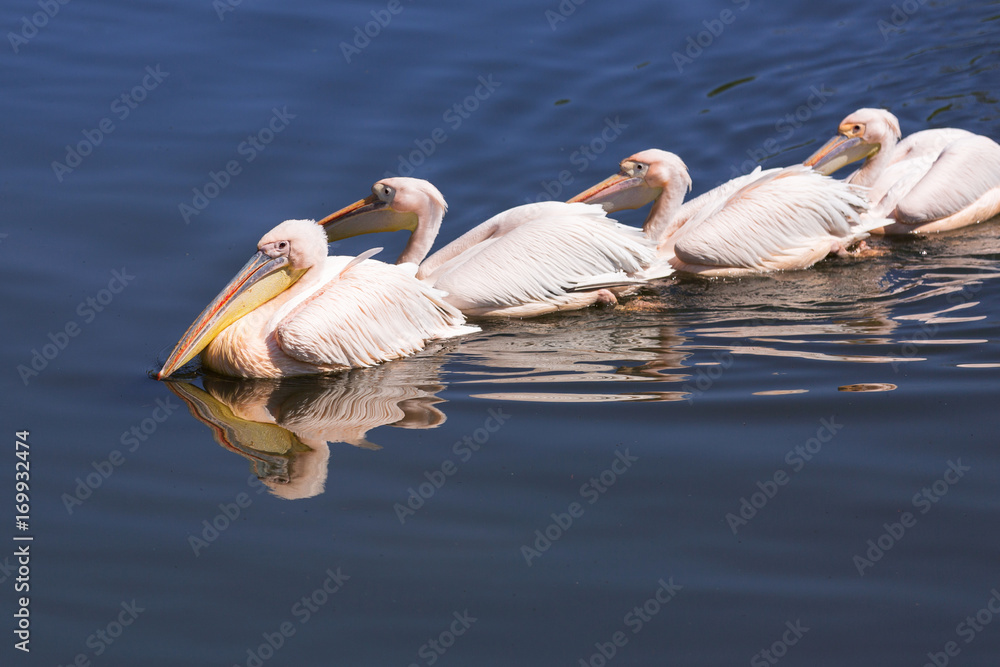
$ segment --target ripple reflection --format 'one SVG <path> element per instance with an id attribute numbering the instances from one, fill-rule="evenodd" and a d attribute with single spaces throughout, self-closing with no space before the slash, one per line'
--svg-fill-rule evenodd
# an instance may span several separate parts
<path id="1" fill-rule="evenodd" d="M 382 426 L 411 429 L 434 429 L 445 422 L 446 416 L 438 406 L 443 400 L 436 395 L 446 387 L 439 378 L 444 357 L 439 348 L 409 360 L 327 376 L 273 380 L 243 380 L 207 375 L 202 378 L 204 389 L 188 382 L 167 381 L 168 388 L 185 402 L 193 416 L 207 426 L 218 444 L 248 460 L 253 471 L 276 496 L 288 499 L 306 498 L 322 493 L 326 482 L 330 443 L 341 442 L 368 449 L 380 449 L 366 437 L 369 430 Z"/>

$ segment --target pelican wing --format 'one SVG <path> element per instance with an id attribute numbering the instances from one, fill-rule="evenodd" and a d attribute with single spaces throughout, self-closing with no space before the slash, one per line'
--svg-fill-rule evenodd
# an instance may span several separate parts
<path id="1" fill-rule="evenodd" d="M 705 209 L 713 210 L 731 197 L 733 193 L 762 177 L 780 171 L 780 169 L 771 169 L 764 171 L 758 166 L 751 172 L 737 177 L 683 203 L 678 211 L 671 227 L 680 227 L 696 217 Z"/>
<path id="2" fill-rule="evenodd" d="M 955 128 L 939 128 L 919 131 L 908 136 L 898 143 L 893 153 L 892 162 L 894 163 L 921 157 L 928 157 L 935 159 L 949 146 L 959 140 L 976 136 L 975 134 L 966 130 Z"/>
<path id="3" fill-rule="evenodd" d="M 892 163 L 886 167 L 871 186 L 869 193 L 869 198 L 872 203 L 869 214 L 884 217 L 890 216 L 899 202 L 925 176 L 933 165 L 936 157 L 931 155 L 919 155 L 910 159 Z"/>
<path id="4" fill-rule="evenodd" d="M 644 272 L 655 263 L 655 248 L 640 230 L 620 224 L 608 218 L 601 206 L 579 203 L 544 202 L 517 207 L 499 214 L 441 251 L 451 257 L 423 278 L 449 294 L 449 302 L 464 311 L 496 310 L 526 304 L 551 302 L 586 287 L 632 284 L 645 281 Z M 468 238 L 477 238 L 478 242 L 468 245 Z M 491 230 L 489 235 L 482 234 L 480 228 Z"/>
<path id="5" fill-rule="evenodd" d="M 848 245 L 867 236 L 858 214 L 868 207 L 861 188 L 840 182 L 801 166 L 794 166 L 768 173 L 735 192 L 714 208 L 703 208 L 697 217 L 690 221 L 675 245 L 676 258 L 687 264 L 737 268 L 764 271 L 782 268 L 805 268 L 824 256 L 836 245 Z"/>
<path id="6" fill-rule="evenodd" d="M 897 222 L 914 225 L 947 217 L 970 206 L 990 190 L 1000 186 L 1000 145 L 985 136 L 971 135 L 949 144 L 925 171 L 921 178 L 911 186 L 895 205 Z"/>
<path id="7" fill-rule="evenodd" d="M 363 367 L 406 356 L 421 350 L 428 340 L 456 336 L 478 331 L 476 327 L 465 326 L 463 315 L 445 301 L 443 293 L 413 278 L 412 271 L 368 259 L 350 266 L 351 257 L 328 257 L 325 265 L 323 278 L 316 289 L 286 307 L 276 315 L 275 337 L 282 351 L 297 360 L 323 367 Z"/>

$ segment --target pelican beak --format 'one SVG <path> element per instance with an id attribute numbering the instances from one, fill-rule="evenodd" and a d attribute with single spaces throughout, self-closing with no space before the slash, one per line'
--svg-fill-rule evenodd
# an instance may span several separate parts
<path id="1" fill-rule="evenodd" d="M 648 186 L 643 178 L 629 176 L 623 173 L 618 173 L 598 183 L 568 200 L 569 203 L 580 202 L 604 205 L 605 211 L 612 212 L 627 209 L 633 209 L 640 208 L 658 197 L 662 188 L 653 188 Z"/>
<path id="2" fill-rule="evenodd" d="M 831 174 L 846 165 L 875 155 L 880 149 L 880 144 L 865 143 L 860 137 L 849 137 L 840 133 L 832 138 L 822 147 L 802 163 L 811 167 L 816 171 L 825 175 Z"/>
<path id="3" fill-rule="evenodd" d="M 289 288 L 306 271 L 289 269 L 289 259 L 284 256 L 273 258 L 263 252 L 257 252 L 239 272 L 200 314 L 175 347 L 157 376 L 161 380 L 169 376 L 199 353 L 223 330 L 238 319 Z"/>
<path id="4" fill-rule="evenodd" d="M 364 234 L 391 231 L 406 230 L 415 231 L 418 223 L 418 216 L 414 213 L 406 213 L 397 211 L 390 205 L 373 194 L 329 215 L 317 222 L 326 229 L 328 241 L 332 242 Z"/>

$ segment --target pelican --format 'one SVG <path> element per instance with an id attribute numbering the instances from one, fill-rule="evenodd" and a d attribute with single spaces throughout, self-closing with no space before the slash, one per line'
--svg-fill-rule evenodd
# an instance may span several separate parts
<path id="1" fill-rule="evenodd" d="M 1000 214 L 1000 146 L 990 138 L 959 129 L 949 128 L 926 130 L 911 135 L 902 141 L 898 119 L 890 112 L 880 109 L 862 108 L 847 116 L 838 127 L 838 134 L 804 162 L 826 175 L 856 160 L 865 159 L 864 165 L 845 180 L 849 183 L 870 187 L 873 206 L 870 215 L 891 218 L 888 224 L 872 232 L 895 235 L 929 233 L 959 228 L 986 220 Z"/>
<path id="2" fill-rule="evenodd" d="M 271 230 L 258 242 L 258 251 L 190 326 L 158 374 L 158 379 L 166 378 L 203 350 L 202 365 L 225 376 L 266 378 L 314 374 L 367 366 L 416 353 L 431 339 L 452 337 L 479 330 L 466 325 L 463 315 L 444 300 L 444 294 L 415 279 L 407 269 L 367 259 L 379 249 L 353 257 L 328 257 L 324 229 L 311 220 L 288 220 Z"/>
<path id="3" fill-rule="evenodd" d="M 866 227 L 876 222 L 863 223 L 859 214 L 868 207 L 862 187 L 847 185 L 800 165 L 749 174 L 729 182 L 682 205 L 685 194 L 692 186 L 685 163 L 673 153 L 651 148 L 622 160 L 619 172 L 572 198 L 570 202 L 602 203 L 611 212 L 629 208 L 639 208 L 652 201 L 653 205 L 642 229 L 657 246 L 658 255 L 678 270 L 708 276 L 729 276 L 780 270 L 807 268 L 833 252 L 843 256 L 851 246 L 869 235 Z"/>
<path id="4" fill-rule="evenodd" d="M 495 215 L 428 257 L 448 206 L 439 190 L 426 180 L 393 176 L 374 183 L 372 195 L 334 213 L 320 221 L 332 241 L 373 232 L 411 230 L 411 236 L 397 263 L 418 265 L 417 278 L 447 293 L 446 300 L 468 316 L 531 317 L 557 311 L 585 308 L 596 303 L 616 303 L 617 297 L 630 292 L 650 279 L 668 275 L 674 270 L 664 262 L 657 263 L 654 246 L 636 229 L 614 222 L 600 206 L 551 202 L 522 205 Z"/>

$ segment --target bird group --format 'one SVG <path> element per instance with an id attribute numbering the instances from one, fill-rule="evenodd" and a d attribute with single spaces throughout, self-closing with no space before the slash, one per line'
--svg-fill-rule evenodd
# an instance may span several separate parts
<path id="1" fill-rule="evenodd" d="M 673 272 L 726 276 L 808 268 L 832 253 L 844 255 L 870 234 L 911 235 L 955 229 L 1000 215 L 1000 144 L 961 129 L 921 130 L 902 140 L 898 119 L 886 110 L 864 108 L 846 116 L 832 139 L 800 165 L 753 171 L 684 203 L 692 182 L 680 157 L 657 148 L 639 152 L 621 161 L 619 172 L 566 201 L 522 205 L 498 214 L 429 255 L 448 207 L 440 191 L 425 180 L 397 176 L 376 181 L 371 195 L 320 220 L 288 220 L 262 237 L 255 255 L 191 325 L 156 376 L 163 380 L 202 352 L 202 365 L 213 372 L 239 377 L 277 377 L 322 373 L 372 365 L 416 353 L 430 340 L 477 332 L 466 317 L 530 317 L 611 302 Z M 356 235 L 409 229 L 410 239 L 395 265 L 370 259 L 378 248 L 356 257 L 327 257 L 327 243 Z M 642 230 L 615 222 L 607 214 L 652 204 Z M 859 159 L 864 164 L 843 181 L 829 175 Z"/>

